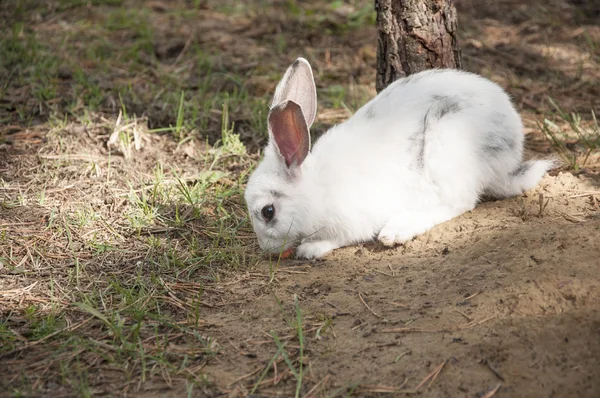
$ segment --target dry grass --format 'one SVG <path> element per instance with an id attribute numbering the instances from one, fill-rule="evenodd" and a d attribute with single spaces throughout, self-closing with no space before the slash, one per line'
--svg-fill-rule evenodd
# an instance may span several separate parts
<path id="1" fill-rule="evenodd" d="M 11 0 L 0 4 L 0 356 L 3 366 L 0 387 L 13 396 L 125 395 L 140 392 L 184 391 L 188 394 L 282 390 L 311 397 L 330 387 L 329 378 L 318 380 L 311 376 L 304 344 L 328 331 L 331 320 L 302 315 L 302 301 L 282 310 L 282 321 L 289 311 L 293 316 L 262 342 L 275 354 L 269 363 L 259 363 L 254 372 L 231 383 L 229 389 L 215 386 L 203 371 L 208 364 L 225 360 L 219 353 L 230 344 L 244 355 L 237 342 L 213 338 L 204 308 L 228 308 L 270 292 L 279 268 L 273 262 L 270 276 L 252 272 L 260 258 L 241 198 L 245 179 L 258 158 L 257 149 L 265 141 L 265 119 L 269 94 L 289 60 L 302 53 L 314 62 L 322 103 L 316 133 L 345 118 L 374 94 L 375 35 L 370 1 L 312 2 L 255 1 L 242 8 L 237 2 L 177 1 L 66 0 L 45 2 Z M 599 109 L 600 29 L 559 1 L 532 11 L 519 6 L 506 18 L 490 4 L 480 9 L 460 0 L 466 66 L 507 86 L 523 113 L 534 145 L 541 153 L 551 149 L 538 124 L 549 126 L 546 120 L 563 129 L 552 143 L 570 160 L 569 167 L 598 171 L 598 129 L 582 138 L 568 117 L 571 111 L 581 112 L 576 125 L 594 129 L 590 110 Z M 549 107 L 548 98 L 553 97 L 566 113 Z M 352 386 L 332 394 L 363 391 Z"/>
<path id="2" fill-rule="evenodd" d="M 189 146 L 180 147 L 167 136 L 145 135 L 143 148 L 128 160 L 117 152 L 100 150 L 117 126 L 98 116 L 85 127 L 75 122 L 51 129 L 36 153 L 24 153 L 10 158 L 3 175 L 0 255 L 2 267 L 0 310 L 5 317 L 1 325 L 3 362 L 12 376 L 2 380 L 16 392 L 55 390 L 45 382 L 59 378 L 61 388 L 81 394 L 109 392 L 117 386 L 111 383 L 101 388 L 105 380 L 135 380 L 134 384 L 157 378 L 170 384 L 180 380 L 203 384 L 200 365 L 216 355 L 219 346 L 199 332 L 202 308 L 226 305 L 227 298 L 211 286 L 253 266 L 258 259 L 240 198 L 244 169 L 248 168 L 250 157 L 230 157 L 231 147 L 217 146 L 194 156 Z M 112 376 L 87 370 L 96 367 L 109 370 Z M 132 125 L 130 129 L 144 131 L 145 127 Z"/>

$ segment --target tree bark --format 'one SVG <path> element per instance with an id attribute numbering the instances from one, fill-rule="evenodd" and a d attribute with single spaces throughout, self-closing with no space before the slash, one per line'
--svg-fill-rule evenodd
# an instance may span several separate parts
<path id="1" fill-rule="evenodd" d="M 397 79 L 424 70 L 434 68 L 461 68 L 461 56 L 457 38 L 457 14 L 452 0 L 375 0 L 375 6 L 377 14 L 378 39 L 376 88 L 378 92 Z"/>

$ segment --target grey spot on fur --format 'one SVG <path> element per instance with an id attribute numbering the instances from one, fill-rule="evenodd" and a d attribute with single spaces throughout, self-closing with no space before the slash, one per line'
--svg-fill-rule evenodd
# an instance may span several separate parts
<path id="1" fill-rule="evenodd" d="M 461 111 L 461 102 L 460 98 L 447 96 L 433 95 L 433 104 L 423 118 L 420 129 L 409 138 L 414 144 L 415 159 L 414 166 L 421 171 L 425 165 L 425 149 L 427 134 L 427 132 L 431 125 L 445 116 L 454 113 Z"/>
<path id="2" fill-rule="evenodd" d="M 291 66 L 292 70 L 293 69 L 297 68 L 300 64 L 300 62 L 297 58 L 297 60 L 295 60 Z"/>
<path id="3" fill-rule="evenodd" d="M 376 115 L 374 108 L 375 108 L 374 104 L 370 106 L 369 106 L 366 111 L 366 118 L 369 120 L 374 119 Z"/>
<path id="4" fill-rule="evenodd" d="M 513 177 L 516 177 L 525 175 L 531 168 L 531 164 L 529 163 L 523 162 L 525 163 L 522 163 L 513 171 L 509 174 Z"/>
<path id="5" fill-rule="evenodd" d="M 494 126 L 497 126 L 498 131 L 499 130 L 508 130 L 508 126 L 506 124 L 506 116 L 504 113 L 498 112 L 496 111 L 491 114 L 490 119 Z"/>
<path id="6" fill-rule="evenodd" d="M 440 119 L 446 115 L 459 112 L 461 109 L 461 100 L 456 97 L 434 95 L 433 98 L 437 106 L 435 110 L 435 119 Z"/>
<path id="7" fill-rule="evenodd" d="M 429 126 L 429 122 L 430 112 L 428 111 L 423 118 L 421 128 L 416 132 L 409 138 L 414 144 L 416 154 L 415 158 L 414 165 L 417 169 L 421 170 L 424 168 L 425 162 L 424 156 L 425 150 L 426 132 Z"/>
<path id="8" fill-rule="evenodd" d="M 495 112 L 491 117 L 491 123 L 493 126 L 493 130 L 489 131 L 485 136 L 482 148 L 485 156 L 490 156 L 495 157 L 505 152 L 512 152 L 516 150 L 517 143 L 513 137 L 510 127 L 506 123 L 506 117 L 501 113 Z"/>
<path id="9" fill-rule="evenodd" d="M 514 140 L 511 139 L 497 133 L 491 132 L 487 134 L 487 135 L 485 144 L 481 147 L 485 155 L 495 157 L 500 156 L 500 154 L 505 152 L 514 150 L 515 144 Z"/>
<path id="10" fill-rule="evenodd" d="M 270 192 L 273 197 L 277 198 L 281 198 L 287 196 L 280 191 L 272 190 Z"/>

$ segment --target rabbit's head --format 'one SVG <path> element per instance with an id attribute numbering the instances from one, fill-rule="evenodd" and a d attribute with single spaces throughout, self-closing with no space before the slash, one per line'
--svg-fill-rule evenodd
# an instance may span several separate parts
<path id="1" fill-rule="evenodd" d="M 261 248 L 268 251 L 282 251 L 297 244 L 304 235 L 307 228 L 307 220 L 308 212 L 305 195 L 302 190 L 303 165 L 310 156 L 310 138 L 309 129 L 316 117 L 316 89 L 310 64 L 304 58 L 298 58 L 288 69 L 277 86 L 268 117 L 269 142 L 264 152 L 264 158 L 249 179 L 245 193 L 249 214 Z"/>

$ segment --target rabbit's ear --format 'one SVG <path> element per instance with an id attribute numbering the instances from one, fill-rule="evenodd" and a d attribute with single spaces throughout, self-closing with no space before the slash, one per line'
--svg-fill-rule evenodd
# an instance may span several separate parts
<path id="1" fill-rule="evenodd" d="M 317 107 L 317 100 L 316 89 L 311 67 L 307 60 L 303 58 L 298 58 L 288 69 L 283 77 L 277 86 L 271 106 L 274 107 L 286 101 L 291 100 L 300 106 L 308 127 L 310 127 L 315 119 Z"/>
<path id="2" fill-rule="evenodd" d="M 300 105 L 291 100 L 287 100 L 279 104 L 272 108 L 269 114 L 268 119 L 270 138 L 275 145 L 280 155 L 283 159 L 288 170 L 293 171 L 302 164 L 310 149 L 310 138 L 309 129 Z"/>

